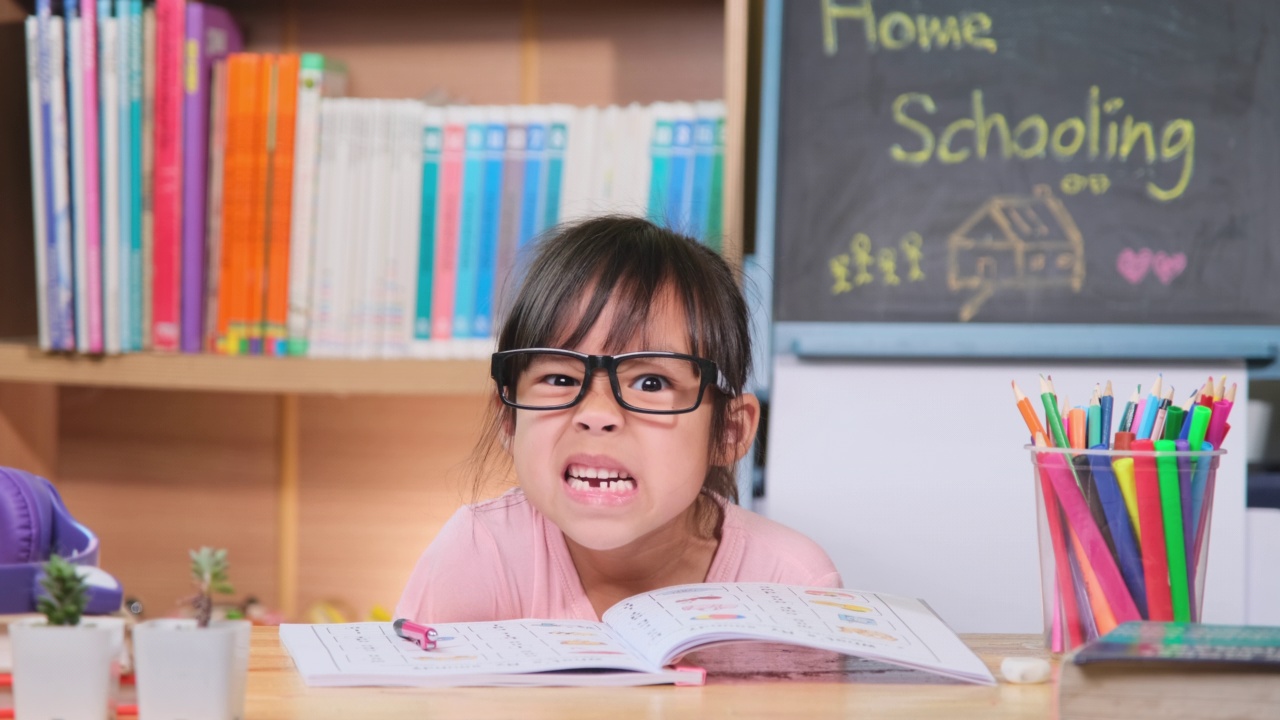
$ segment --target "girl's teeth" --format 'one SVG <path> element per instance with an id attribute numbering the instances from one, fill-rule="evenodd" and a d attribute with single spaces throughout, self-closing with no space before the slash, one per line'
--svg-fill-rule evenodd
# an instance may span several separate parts
<path id="1" fill-rule="evenodd" d="M 586 480 L 574 477 L 570 481 L 570 486 L 576 490 L 587 491 L 592 490 L 608 492 L 624 492 L 632 490 L 635 486 L 633 481 L 626 479 L 602 482 L 597 488 Z"/>

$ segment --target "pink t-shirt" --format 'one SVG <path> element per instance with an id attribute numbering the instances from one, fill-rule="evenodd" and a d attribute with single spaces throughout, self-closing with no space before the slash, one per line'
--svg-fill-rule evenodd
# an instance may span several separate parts
<path id="1" fill-rule="evenodd" d="M 477 621 L 529 618 L 599 620 L 579 579 L 561 530 L 538 512 L 518 488 L 498 498 L 458 509 L 418 561 L 396 609 L 396 616 L 427 623 Z M 738 506 L 725 503 L 721 540 L 707 574 L 706 582 L 768 582 L 825 587 L 842 587 L 841 577 L 828 556 L 816 543 L 798 532 Z"/>

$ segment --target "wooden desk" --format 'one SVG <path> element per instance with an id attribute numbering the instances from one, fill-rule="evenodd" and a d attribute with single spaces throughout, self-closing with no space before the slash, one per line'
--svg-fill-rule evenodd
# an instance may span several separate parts
<path id="1" fill-rule="evenodd" d="M 254 628 L 245 719 L 423 717 L 480 720 L 491 718 L 548 719 L 704 718 L 713 717 L 756 718 L 805 717 L 945 718 L 951 720 L 1002 718 L 1043 718 L 1051 716 L 1053 684 L 980 686 L 955 682 L 927 673 L 904 670 L 827 653 L 781 646 L 728 645 L 693 654 L 687 659 L 708 669 L 708 685 L 701 687 L 652 686 L 633 688 L 309 688 L 302 682 L 273 628 Z M 998 678 L 1000 659 L 1010 656 L 1048 657 L 1037 635 L 962 635 Z"/>

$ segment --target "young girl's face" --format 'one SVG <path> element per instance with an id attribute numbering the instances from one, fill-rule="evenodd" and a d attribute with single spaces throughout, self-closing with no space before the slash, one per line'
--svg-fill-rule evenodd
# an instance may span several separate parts
<path id="1" fill-rule="evenodd" d="M 579 545 L 596 550 L 618 549 L 640 540 L 665 538 L 667 533 L 691 533 L 692 524 L 686 514 L 691 513 L 709 467 L 709 441 L 712 407 L 708 397 L 692 412 L 673 415 L 641 414 L 624 409 L 616 402 L 607 375 L 599 370 L 590 382 L 590 390 L 578 404 L 561 410 L 541 411 L 517 410 L 509 446 L 518 481 L 534 506 Z M 683 309 L 672 293 L 659 294 L 644 333 L 621 348 L 606 349 L 606 338 L 617 307 L 611 300 L 581 343 L 568 350 L 597 355 L 642 351 L 667 351 L 691 354 Z M 583 477 L 628 479 L 613 490 L 581 487 Z"/>

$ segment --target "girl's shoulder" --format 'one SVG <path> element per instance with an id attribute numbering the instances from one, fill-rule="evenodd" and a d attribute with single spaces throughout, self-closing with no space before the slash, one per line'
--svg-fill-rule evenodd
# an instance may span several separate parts
<path id="1" fill-rule="evenodd" d="M 737 577 L 737 581 L 783 582 L 791 584 L 814 584 L 817 578 L 837 577 L 834 565 L 826 551 L 817 543 L 801 532 L 735 504 L 725 502 L 721 544 L 726 566 L 721 570 Z"/>
<path id="2" fill-rule="evenodd" d="M 540 528 L 543 523 L 543 516 L 537 511 L 521 489 L 513 488 L 500 496 L 469 505 L 462 506 L 455 514 L 454 520 L 461 523 L 482 526 L 492 535 L 498 536 Z"/>

